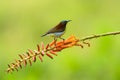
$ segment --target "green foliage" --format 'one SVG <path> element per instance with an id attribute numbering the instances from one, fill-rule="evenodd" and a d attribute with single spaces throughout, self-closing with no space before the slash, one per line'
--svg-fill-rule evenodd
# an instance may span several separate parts
<path id="1" fill-rule="evenodd" d="M 79 38 L 93 34 L 97 34 L 105 32 L 118 31 L 119 31 L 120 27 L 120 1 L 118 0 L 1 0 L 0 3 L 0 58 L 0 80 L 39 80 L 48 80 L 46 79 L 53 80 L 119 80 L 120 78 L 120 51 L 119 46 L 120 46 L 119 42 L 120 38 L 118 34 L 118 36 L 111 36 L 106 38 L 106 37 L 90 41 L 91 45 L 90 49 L 86 47 L 84 49 L 76 48 L 71 48 L 68 50 L 64 50 L 57 55 L 60 55 L 56 57 L 52 60 L 46 57 L 44 57 L 44 61 L 43 63 L 39 62 L 39 61 L 32 66 L 28 66 L 18 72 L 14 72 L 13 74 L 7 74 L 6 75 L 5 70 L 7 67 L 6 63 L 7 64 L 11 62 L 15 59 L 17 55 L 22 53 L 28 49 L 28 48 L 33 49 L 35 49 L 36 45 L 42 41 L 46 42 L 46 44 L 52 41 L 52 38 L 48 37 L 41 38 L 40 36 L 45 32 L 58 23 L 59 21 L 68 19 L 72 20 L 70 24 L 68 24 L 67 30 L 65 36 L 64 34 L 64 38 L 66 38 L 72 34 L 73 34 L 80 37 Z"/>

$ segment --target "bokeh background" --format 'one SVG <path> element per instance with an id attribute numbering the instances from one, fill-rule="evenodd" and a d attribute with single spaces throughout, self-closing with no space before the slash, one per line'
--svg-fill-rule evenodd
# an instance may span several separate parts
<path id="1" fill-rule="evenodd" d="M 0 0 L 0 80 L 120 80 L 120 35 L 105 37 L 88 41 L 91 45 L 91 47 L 86 47 L 88 46 L 84 45 L 84 50 L 79 47 L 74 47 L 67 49 L 66 49 L 59 53 L 57 57 L 55 56 L 53 60 L 45 56 L 44 58 L 44 62 L 42 64 L 39 60 L 30 67 L 29 65 L 25 68 L 22 69 L 18 72 L 14 72 L 11 74 L 4 73 L 7 67 L 7 64 L 10 63 L 14 62 L 14 59 L 19 59 L 18 54 L 21 54 L 27 51 L 28 47 L 29 48 L 33 50 L 36 49 L 36 44 L 39 44 L 42 40 L 46 44 L 54 40 L 50 37 L 45 37 L 43 38 L 39 37 L 62 20 L 72 20 L 67 26 L 67 30 L 65 35 L 62 37 L 66 38 L 73 34 L 79 38 L 82 38 L 86 36 L 103 33 L 110 32 L 119 31 L 120 29 L 120 0 Z"/>

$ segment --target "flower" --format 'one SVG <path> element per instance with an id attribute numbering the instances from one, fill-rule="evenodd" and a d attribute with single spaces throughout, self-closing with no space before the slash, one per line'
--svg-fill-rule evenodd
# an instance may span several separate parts
<path id="1" fill-rule="evenodd" d="M 43 42 L 41 42 L 40 46 L 38 43 L 37 48 L 37 50 L 33 50 L 29 49 L 28 50 L 27 52 L 23 54 L 19 54 L 20 59 L 14 61 L 16 62 L 9 64 L 8 63 L 8 67 L 6 71 L 9 73 L 10 72 L 14 71 L 14 70 L 18 71 L 18 68 L 22 68 L 22 64 L 23 65 L 25 66 L 29 63 L 31 66 L 33 62 L 37 62 L 36 61 L 37 56 L 39 58 L 42 63 L 43 61 L 43 56 L 45 56 L 45 55 L 52 59 L 53 59 L 53 58 L 52 54 L 53 55 L 57 56 L 57 53 L 63 50 L 64 49 L 75 46 L 81 46 L 79 47 L 83 48 L 83 44 L 82 46 L 79 39 L 75 39 L 77 38 L 73 35 L 71 35 L 68 39 L 56 42 L 57 41 L 53 41 L 45 46 Z M 85 42 L 83 43 L 88 44 L 90 43 L 85 43 Z"/>

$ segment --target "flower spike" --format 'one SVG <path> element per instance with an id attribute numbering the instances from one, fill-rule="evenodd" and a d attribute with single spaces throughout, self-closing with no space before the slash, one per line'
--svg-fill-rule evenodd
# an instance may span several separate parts
<path id="1" fill-rule="evenodd" d="M 57 53 L 62 51 L 64 49 L 75 46 L 81 46 L 79 47 L 83 48 L 83 45 L 81 44 L 79 39 L 75 39 L 77 38 L 73 35 L 71 36 L 67 39 L 63 41 L 63 40 L 56 42 L 58 41 L 53 41 L 45 46 L 45 45 L 42 41 L 41 44 L 37 44 L 37 50 L 32 50 L 30 49 L 29 48 L 27 52 L 23 54 L 19 54 L 20 59 L 16 60 L 15 61 L 15 62 L 8 65 L 8 69 L 6 70 L 9 74 L 9 72 L 13 72 L 14 70 L 18 71 L 19 66 L 21 69 L 23 64 L 25 67 L 29 62 L 30 66 L 31 66 L 34 61 L 35 63 L 38 57 L 42 63 L 43 61 L 43 56 L 45 56 L 45 55 L 52 59 L 55 58 L 51 55 L 53 55 L 57 56 L 58 54 Z M 91 44 L 84 42 L 84 44 L 87 44 L 88 46 Z"/>

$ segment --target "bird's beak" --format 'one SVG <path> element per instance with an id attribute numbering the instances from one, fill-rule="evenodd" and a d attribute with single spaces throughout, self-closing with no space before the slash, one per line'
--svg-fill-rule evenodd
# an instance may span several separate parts
<path id="1" fill-rule="evenodd" d="M 66 21 L 69 22 L 73 20 L 71 20 Z"/>

